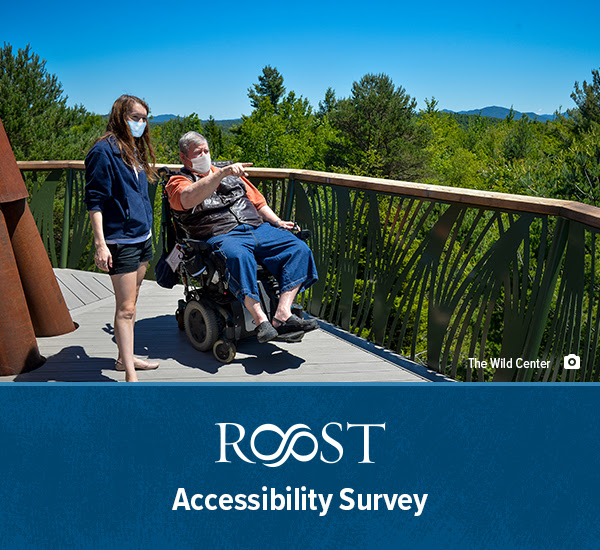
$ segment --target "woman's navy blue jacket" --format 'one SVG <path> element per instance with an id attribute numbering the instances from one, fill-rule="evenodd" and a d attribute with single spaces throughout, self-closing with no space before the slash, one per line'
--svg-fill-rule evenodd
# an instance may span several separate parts
<path id="1" fill-rule="evenodd" d="M 148 181 L 144 171 L 139 171 L 137 178 L 133 169 L 125 164 L 114 137 L 109 137 L 96 143 L 89 152 L 85 160 L 86 174 L 85 200 L 88 211 L 99 210 L 103 213 L 103 231 L 106 239 L 136 238 L 148 233 L 152 226 L 153 212 L 148 193 Z"/>

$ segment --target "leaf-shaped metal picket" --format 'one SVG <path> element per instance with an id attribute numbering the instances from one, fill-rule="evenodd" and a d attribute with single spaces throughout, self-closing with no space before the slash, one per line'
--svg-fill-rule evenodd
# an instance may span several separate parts
<path id="1" fill-rule="evenodd" d="M 540 214 L 535 208 L 502 208 L 503 200 L 496 198 L 493 207 L 482 202 L 463 204 L 462 199 L 434 200 L 426 194 L 374 191 L 359 181 L 335 185 L 335 176 L 317 173 L 310 182 L 300 179 L 308 173 L 298 171 L 287 179 L 263 177 L 254 181 L 276 213 L 285 219 L 293 219 L 311 232 L 310 242 L 320 278 L 302 299 L 308 312 L 456 379 L 471 381 L 600 381 L 600 281 L 596 270 L 600 264 L 600 240 L 597 228 L 561 215 Z M 31 209 L 53 264 L 58 265 L 55 229 L 60 215 L 60 202 L 55 200 L 65 185 L 64 217 L 60 264 L 69 267 L 90 267 L 93 251 L 90 224 L 83 199 L 84 171 L 65 167 L 59 170 L 27 170 Z M 571 353 L 580 357 L 581 369 L 566 369 L 564 359 Z M 521 368 L 516 361 L 532 361 L 535 368 Z M 535 365 L 543 360 L 551 366 Z"/>
<path id="2" fill-rule="evenodd" d="M 71 184 L 66 188 L 71 190 L 70 211 L 71 209 L 71 237 L 67 263 L 65 267 L 76 268 L 81 265 L 82 269 L 87 269 L 92 265 L 94 251 L 90 244 L 93 239 L 89 217 L 86 206 L 83 200 L 85 183 L 84 174 L 82 171 L 70 170 L 68 174 L 68 180 Z M 87 255 L 84 255 L 87 249 Z"/>
<path id="3" fill-rule="evenodd" d="M 56 248 L 56 242 L 54 228 L 54 200 L 60 181 L 64 174 L 63 170 L 52 170 L 43 179 L 39 177 L 37 173 L 33 173 L 30 179 L 27 179 L 30 196 L 29 206 L 41 236 L 45 247 L 51 262 L 54 267 L 58 267 L 58 262 Z M 68 236 L 63 235 L 62 238 L 68 238 Z"/>
<path id="4" fill-rule="evenodd" d="M 598 378 L 599 289 L 595 273 L 596 255 L 584 252 L 584 232 L 591 229 L 563 219 L 533 214 L 465 206 L 296 181 L 294 198 L 297 218 L 313 232 L 312 246 L 322 279 L 312 290 L 310 311 L 329 321 L 414 359 L 424 357 L 427 367 L 463 380 L 562 380 Z M 562 369 L 563 357 L 569 353 L 581 354 L 584 367 L 579 371 Z M 493 353 L 504 367 L 486 371 L 473 367 L 474 359 L 488 362 Z M 551 368 L 521 368 L 524 361 L 534 362 L 537 358 L 551 363 Z M 592 230 L 593 251 L 599 246 L 598 239 Z M 589 278 L 584 290 L 585 269 Z"/>

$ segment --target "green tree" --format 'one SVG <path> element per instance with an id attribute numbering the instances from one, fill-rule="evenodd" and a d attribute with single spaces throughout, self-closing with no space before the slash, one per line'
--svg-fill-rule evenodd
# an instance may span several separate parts
<path id="1" fill-rule="evenodd" d="M 29 46 L 14 53 L 11 44 L 4 43 L 0 51 L 0 116 L 17 160 L 82 159 L 95 138 L 102 134 L 105 124 L 101 117 L 90 115 L 83 106 L 67 107 L 67 98 L 57 77 L 46 70 L 46 61 L 31 51 Z"/>
<path id="2" fill-rule="evenodd" d="M 434 115 L 438 113 L 439 113 L 439 111 L 438 107 L 439 103 L 435 98 L 435 97 L 430 98 L 432 99 L 425 98 L 426 109 L 422 112 L 427 115 Z"/>
<path id="3" fill-rule="evenodd" d="M 211 115 L 204 125 L 204 135 L 208 142 L 211 153 L 211 157 L 215 160 L 226 160 L 221 158 L 225 152 L 225 141 L 222 129 L 217 124 L 215 120 Z"/>
<path id="4" fill-rule="evenodd" d="M 590 121 L 586 132 L 581 132 L 565 152 L 563 157 L 564 161 L 562 174 L 566 187 L 563 191 L 565 198 L 570 198 L 596 206 L 600 206 L 600 124 L 595 121 Z"/>
<path id="5" fill-rule="evenodd" d="M 239 149 L 240 158 L 254 163 L 259 166 L 323 170 L 325 166 L 323 161 L 324 155 L 331 129 L 328 123 L 319 119 L 313 112 L 308 100 L 297 96 L 291 91 L 280 103 L 277 111 L 267 98 L 263 99 L 250 116 L 242 116 L 242 124 L 234 130 L 234 143 Z"/>
<path id="6" fill-rule="evenodd" d="M 232 151 L 236 151 L 237 158 L 251 162 L 259 166 L 324 170 L 324 158 L 327 144 L 333 134 L 328 121 L 315 114 L 307 99 L 296 95 L 292 90 L 284 97 L 283 76 L 275 69 L 268 66 L 263 69 L 263 74 L 259 79 L 259 83 L 249 90 L 249 96 L 254 109 L 251 115 L 242 117 L 242 123 L 232 131 L 233 135 Z"/>
<path id="7" fill-rule="evenodd" d="M 518 120 L 507 120 L 508 127 L 506 136 L 503 142 L 503 155 L 509 161 L 527 158 L 531 152 L 533 133 L 533 127 L 527 116 L 524 116 Z"/>
<path id="8" fill-rule="evenodd" d="M 424 149 L 426 133 L 424 128 L 417 125 L 415 108 L 416 100 L 410 97 L 402 86 L 396 87 L 388 75 L 382 74 L 367 74 L 358 82 L 354 82 L 350 97 L 339 101 L 330 115 L 332 127 L 339 132 L 341 141 L 337 147 L 337 161 L 341 167 L 354 173 L 375 176 L 414 180 L 424 177 L 426 155 Z"/>
<path id="9" fill-rule="evenodd" d="M 545 170 L 539 170 L 531 178 L 544 196 L 575 200 L 600 207 L 600 74 L 598 70 L 592 70 L 593 78 L 591 84 L 584 81 L 581 86 L 576 81 L 571 96 L 577 106 L 567 111 L 568 116 L 559 115 L 555 121 L 548 125 L 549 129 L 544 143 L 534 149 L 544 151 L 546 159 L 542 166 Z M 545 181 L 540 181 L 545 174 Z"/>
<path id="10" fill-rule="evenodd" d="M 429 157 L 428 164 L 431 174 L 425 182 L 457 187 L 476 188 L 483 187 L 480 174 L 482 164 L 475 153 L 469 150 L 466 130 L 460 126 L 456 119 L 448 113 L 438 112 L 437 103 L 432 97 L 432 100 L 425 100 L 426 106 L 425 110 L 421 112 L 418 124 L 427 128 L 428 140 L 426 148 Z"/>
<path id="11" fill-rule="evenodd" d="M 254 84 L 248 90 L 248 94 L 253 108 L 257 109 L 264 98 L 269 100 L 275 111 L 277 110 L 280 99 L 285 92 L 284 81 L 283 77 L 276 68 L 267 65 L 263 68 L 262 73 L 258 78 L 259 82 Z"/>
<path id="12" fill-rule="evenodd" d="M 590 83 L 584 80 L 581 86 L 576 81 L 571 97 L 576 104 L 577 108 L 569 111 L 569 115 L 571 115 L 581 129 L 588 130 L 592 122 L 600 123 L 600 74 L 599 70 L 592 70 L 592 82 Z"/>
<path id="13" fill-rule="evenodd" d="M 319 102 L 319 108 L 317 112 L 317 116 L 323 118 L 328 115 L 335 110 L 338 101 L 335 96 L 335 92 L 330 86 L 325 93 L 324 100 Z"/>
<path id="14" fill-rule="evenodd" d="M 202 134 L 203 130 L 201 121 L 195 112 L 190 115 L 185 117 L 177 117 L 164 122 L 161 124 L 152 124 L 151 128 L 153 144 L 156 152 L 157 162 L 179 164 L 180 162 L 178 143 L 181 136 L 189 131 L 195 131 Z"/>

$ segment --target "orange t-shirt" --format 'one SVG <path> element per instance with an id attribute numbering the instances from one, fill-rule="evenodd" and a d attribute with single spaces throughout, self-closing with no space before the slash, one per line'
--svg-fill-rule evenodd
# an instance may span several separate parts
<path id="1" fill-rule="evenodd" d="M 192 183 L 189 179 L 182 175 L 177 175 L 170 178 L 168 184 L 167 182 L 166 190 L 171 208 L 180 211 L 184 211 L 186 210 L 181 204 L 180 196 L 182 191 Z M 261 208 L 267 205 L 266 199 L 250 181 L 243 177 L 242 178 L 246 187 L 246 195 L 255 207 L 257 211 Z M 211 166 L 211 172 L 215 172 L 219 169 L 214 166 Z"/>

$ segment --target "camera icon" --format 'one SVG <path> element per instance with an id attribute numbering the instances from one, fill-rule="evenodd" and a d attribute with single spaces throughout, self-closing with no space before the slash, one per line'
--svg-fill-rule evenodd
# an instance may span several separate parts
<path id="1" fill-rule="evenodd" d="M 580 357 L 574 354 L 570 354 L 564 357 L 564 369 L 579 369 L 580 367 Z"/>

